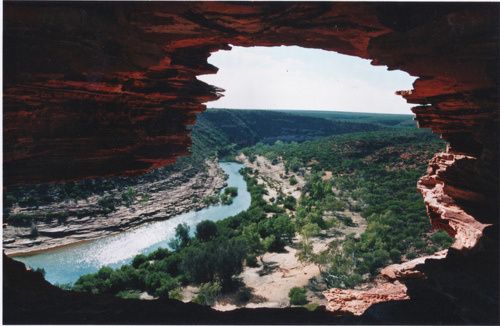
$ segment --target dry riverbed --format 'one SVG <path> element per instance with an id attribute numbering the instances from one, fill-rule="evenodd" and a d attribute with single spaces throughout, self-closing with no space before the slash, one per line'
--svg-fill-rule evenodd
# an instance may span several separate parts
<path id="1" fill-rule="evenodd" d="M 266 253 L 259 258 L 259 267 L 245 267 L 243 271 L 239 276 L 244 285 L 252 290 L 252 299 L 242 307 L 248 308 L 267 307 L 285 307 L 290 305 L 288 295 L 291 288 L 296 287 L 306 287 L 308 301 L 320 305 L 326 305 L 327 303 L 322 293 L 326 288 L 321 283 L 319 267 L 314 264 L 300 262 L 296 256 L 297 251 L 296 247 L 300 241 L 300 236 L 296 236 L 291 246 L 285 247 L 285 251 L 280 253 Z M 302 175 L 295 173 L 285 174 L 285 165 L 281 161 L 274 165 L 264 157 L 256 156 L 255 162 L 250 162 L 246 156 L 242 154 L 236 158 L 251 169 L 259 171 L 254 175 L 259 183 L 265 186 L 268 192 L 264 199 L 269 202 L 271 198 L 275 198 L 280 192 L 286 195 L 291 195 L 299 200 L 302 188 L 305 184 L 305 179 Z M 356 225 L 351 227 L 341 225 L 324 232 L 321 237 L 312 238 L 313 249 L 316 254 L 327 249 L 329 244 L 335 240 L 341 240 L 348 234 L 354 233 L 358 237 L 366 228 L 366 221 L 356 212 L 345 210 L 335 213 L 351 218 Z M 243 306 L 235 304 L 234 295 L 228 295 L 219 299 L 213 308 L 219 310 L 232 310 Z M 183 293 L 190 298 L 194 297 L 197 289 L 191 287 Z M 291 185 L 289 180 L 293 174 L 298 184 Z M 325 220 L 334 217 L 331 215 L 324 215 Z M 332 178 L 331 173 L 325 173 L 326 178 Z"/>
<path id="2" fill-rule="evenodd" d="M 258 174 L 254 176 L 259 184 L 263 184 L 268 192 L 268 194 L 264 195 L 264 199 L 269 202 L 271 198 L 276 198 L 280 192 L 285 195 L 290 195 L 298 199 L 300 198 L 301 190 L 305 184 L 305 178 L 300 174 L 289 171 L 287 175 L 284 164 L 281 160 L 277 163 L 273 165 L 269 160 L 262 156 L 257 155 L 255 161 L 251 162 L 244 154 L 240 154 L 236 159 L 245 165 L 245 166 L 258 171 Z M 296 179 L 297 183 L 294 185 L 290 184 L 290 179 L 292 176 Z"/>

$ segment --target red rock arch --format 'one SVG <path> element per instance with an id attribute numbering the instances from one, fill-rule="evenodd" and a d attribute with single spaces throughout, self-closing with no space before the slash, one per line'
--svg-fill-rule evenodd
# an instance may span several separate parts
<path id="1" fill-rule="evenodd" d="M 431 293 L 460 298 L 450 304 L 461 319 L 471 319 L 471 301 L 498 302 L 498 293 L 484 290 L 487 295 L 463 296 L 464 292 L 476 293 L 489 284 L 498 289 L 498 278 L 491 276 L 485 281 L 465 282 L 458 294 L 446 280 L 461 277 L 470 278 L 478 264 L 486 265 L 490 271 L 498 271 L 498 108 L 499 36 L 498 4 L 304 3 L 8 3 L 4 7 L 4 186 L 29 182 L 48 182 L 117 174 L 137 174 L 172 162 L 177 156 L 186 154 L 191 139 L 185 126 L 195 123 L 195 114 L 205 109 L 202 103 L 217 98 L 220 90 L 197 80 L 196 75 L 216 72 L 217 68 L 207 63 L 208 54 L 229 45 L 254 46 L 296 45 L 339 52 L 372 60 L 373 64 L 402 70 L 418 77 L 412 90 L 399 92 L 408 102 L 416 104 L 413 110 L 420 127 L 430 128 L 449 142 L 446 153 L 438 153 L 430 163 L 427 175 L 419 180 L 418 189 L 423 193 L 432 225 L 446 230 L 456 238 L 455 247 L 444 261 L 427 263 L 416 268 L 425 271 L 430 281 L 408 281 L 409 291 L 424 298 L 432 297 Z M 429 286 L 431 280 L 442 287 L 439 291 Z"/>

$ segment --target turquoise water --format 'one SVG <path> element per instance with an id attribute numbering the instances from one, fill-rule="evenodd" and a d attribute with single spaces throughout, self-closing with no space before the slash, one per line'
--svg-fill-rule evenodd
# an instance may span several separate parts
<path id="1" fill-rule="evenodd" d="M 34 268 L 43 268 L 46 272 L 45 279 L 54 284 L 74 283 L 81 275 L 95 272 L 101 267 L 107 265 L 113 267 L 118 267 L 131 261 L 134 256 L 140 253 L 149 253 L 160 247 L 167 247 L 169 242 L 174 236 L 176 226 L 180 223 L 187 223 L 193 232 L 195 226 L 202 220 L 208 220 L 217 221 L 236 214 L 249 208 L 251 197 L 246 187 L 246 183 L 239 171 L 243 164 L 222 162 L 220 166 L 229 177 L 227 181 L 228 186 L 238 188 L 238 194 L 231 205 L 217 205 L 208 207 L 199 211 L 193 211 L 176 216 L 167 220 L 145 224 L 133 230 L 124 232 L 117 235 L 103 238 L 86 243 L 64 248 L 57 249 L 34 255 L 14 258 Z"/>

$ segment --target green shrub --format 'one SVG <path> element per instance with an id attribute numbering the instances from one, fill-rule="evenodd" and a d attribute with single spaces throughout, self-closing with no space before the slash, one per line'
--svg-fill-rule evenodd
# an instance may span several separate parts
<path id="1" fill-rule="evenodd" d="M 49 222 L 53 220 L 57 220 L 59 224 L 62 224 L 66 222 L 66 220 L 69 216 L 69 212 L 50 212 L 45 215 L 45 219 L 48 223 Z"/>
<path id="2" fill-rule="evenodd" d="M 208 241 L 212 239 L 217 236 L 218 232 L 217 226 L 215 222 L 208 220 L 204 220 L 197 224 L 196 229 L 196 238 L 201 241 L 204 242 Z"/>
<path id="3" fill-rule="evenodd" d="M 10 214 L 6 219 L 9 224 L 16 226 L 30 226 L 34 220 L 34 216 L 29 214 L 23 213 L 19 213 L 15 214 Z"/>
<path id="4" fill-rule="evenodd" d="M 401 258 L 401 251 L 398 250 L 394 248 L 389 251 L 389 253 L 390 257 L 393 262 L 399 262 Z"/>
<path id="5" fill-rule="evenodd" d="M 303 305 L 307 303 L 306 289 L 305 288 L 293 287 L 289 292 L 289 294 L 290 304 L 295 305 Z"/>
<path id="6" fill-rule="evenodd" d="M 308 303 L 303 306 L 307 309 L 307 310 L 312 312 L 313 311 L 317 310 L 319 307 L 320 306 L 316 303 Z"/>
<path id="7" fill-rule="evenodd" d="M 180 264 L 182 260 L 182 256 L 180 254 L 174 253 L 160 260 L 155 262 L 152 266 L 152 270 L 153 269 L 157 271 L 165 272 L 173 276 L 177 276 L 180 274 L 179 265 Z"/>
<path id="8" fill-rule="evenodd" d="M 169 243 L 170 247 L 177 251 L 187 246 L 190 242 L 190 238 L 189 234 L 190 228 L 186 223 L 181 223 L 179 224 L 178 224 L 175 230 L 175 237 Z"/>
<path id="9" fill-rule="evenodd" d="M 213 205 L 218 204 L 220 200 L 218 196 L 207 196 L 202 199 L 204 200 L 202 200 L 205 205 Z"/>
<path id="10" fill-rule="evenodd" d="M 410 252 L 406 254 L 406 258 L 410 260 L 411 260 L 417 257 L 417 254 L 414 252 Z"/>
<path id="11" fill-rule="evenodd" d="M 231 205 L 233 202 L 233 198 L 230 196 L 225 194 L 221 194 L 220 198 L 220 202 L 224 205 Z"/>
<path id="12" fill-rule="evenodd" d="M 414 247 L 418 249 L 422 249 L 423 248 L 427 246 L 425 245 L 427 245 L 425 241 L 421 239 L 416 239 L 418 240 L 414 241 Z"/>
<path id="13" fill-rule="evenodd" d="M 222 288 L 221 284 L 218 282 L 208 282 L 210 283 L 205 283 L 200 286 L 198 294 L 193 301 L 198 304 L 210 306 L 213 305 L 220 295 Z"/>
<path id="14" fill-rule="evenodd" d="M 138 268 L 143 264 L 148 261 L 146 256 L 142 254 L 138 254 L 140 255 L 137 255 L 133 258 L 132 265 L 134 268 Z"/>
<path id="15" fill-rule="evenodd" d="M 438 251 L 438 248 L 436 246 L 432 245 L 430 246 L 429 246 L 425 248 L 425 252 L 428 254 L 432 254 Z"/>
<path id="16" fill-rule="evenodd" d="M 338 215 L 337 218 L 339 220 L 345 225 L 349 227 L 353 227 L 357 226 L 356 222 L 355 224 L 351 217 L 346 216 L 342 215 Z"/>
<path id="17" fill-rule="evenodd" d="M 130 207 L 133 203 L 137 195 L 136 190 L 131 187 L 128 187 L 126 191 L 121 194 L 122 201 L 124 202 L 125 206 Z"/>
<path id="18" fill-rule="evenodd" d="M 178 287 L 169 291 L 168 295 L 169 299 L 171 299 L 181 301 L 183 300 L 182 288 Z"/>
<path id="19" fill-rule="evenodd" d="M 116 209 L 115 206 L 115 199 L 113 196 L 109 195 L 103 197 L 98 200 L 98 205 L 102 208 L 105 213 L 109 213 L 114 211 Z"/>
<path id="20" fill-rule="evenodd" d="M 207 242 L 199 246 L 189 246 L 183 253 L 182 261 L 180 264 L 180 269 L 192 282 L 199 283 L 209 282 L 218 279 L 225 286 L 231 285 L 232 277 L 240 273 L 243 268 L 243 261 L 247 254 L 247 250 L 245 241 L 237 238 L 228 240 L 227 238 L 218 238 L 212 241 Z"/>
<path id="21" fill-rule="evenodd" d="M 434 244 L 441 248 L 448 248 L 454 242 L 453 238 L 448 235 L 445 231 L 439 231 L 431 235 L 431 239 Z"/>
<path id="22" fill-rule="evenodd" d="M 228 195 L 232 197 L 236 197 L 238 194 L 238 188 L 236 187 L 227 187 L 226 189 L 225 187 L 224 194 Z"/>
<path id="23" fill-rule="evenodd" d="M 284 213 L 284 209 L 280 207 L 275 204 L 271 204 L 273 205 L 264 205 L 263 208 L 265 212 L 270 213 Z"/>
<path id="24" fill-rule="evenodd" d="M 170 298 L 171 291 L 174 296 L 176 294 L 174 290 L 179 289 L 180 285 L 178 281 L 175 279 L 171 277 L 166 277 L 162 278 L 160 287 L 156 289 L 155 294 L 161 298 Z"/>
<path id="25" fill-rule="evenodd" d="M 148 272 L 144 280 L 146 290 L 150 293 L 153 294 L 158 295 L 160 294 L 156 292 L 162 285 L 163 280 L 171 278 L 167 273 L 161 272 Z"/>
<path id="26" fill-rule="evenodd" d="M 157 248 L 157 249 L 148 255 L 147 258 L 149 260 L 160 260 L 165 258 L 171 255 L 171 253 L 168 249 L 164 248 Z"/>
<path id="27" fill-rule="evenodd" d="M 248 254 L 246 258 L 246 265 L 249 267 L 258 267 L 258 265 L 257 258 L 255 254 Z"/>
<path id="28" fill-rule="evenodd" d="M 141 294 L 140 291 L 136 290 L 124 290 L 117 293 L 116 296 L 125 299 L 139 299 Z"/>
<path id="29" fill-rule="evenodd" d="M 243 287 L 242 289 L 241 287 L 237 293 L 236 298 L 239 303 L 246 303 L 251 299 L 252 295 L 252 291 L 251 289 L 247 287 Z"/>
<path id="30" fill-rule="evenodd" d="M 292 175 L 289 180 L 290 184 L 291 186 L 292 184 L 292 186 L 297 184 L 298 182 L 295 176 L 293 175 Z"/>
<path id="31" fill-rule="evenodd" d="M 283 206 L 284 204 L 284 208 L 294 211 L 296 207 L 297 202 L 295 198 L 296 197 L 291 196 L 287 196 L 284 201 Z"/>
<path id="32" fill-rule="evenodd" d="M 151 196 L 150 195 L 146 193 L 143 193 L 139 195 L 141 196 L 140 200 L 140 204 L 142 205 L 146 205 L 149 201 L 151 198 Z M 194 202 L 195 202 L 194 200 L 196 199 L 196 203 L 198 198 L 193 198 L 193 203 Z"/>

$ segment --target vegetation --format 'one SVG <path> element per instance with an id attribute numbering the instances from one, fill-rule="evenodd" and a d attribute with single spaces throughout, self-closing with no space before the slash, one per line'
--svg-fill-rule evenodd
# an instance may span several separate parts
<path id="1" fill-rule="evenodd" d="M 226 188 L 225 188 L 223 193 L 220 195 L 220 199 L 221 203 L 225 205 L 229 205 L 232 204 L 233 200 L 233 198 L 237 196 L 238 192 L 238 188 L 236 187 L 228 187 Z"/>
<path id="2" fill-rule="evenodd" d="M 199 116 L 194 132 L 197 132 L 196 127 L 200 128 L 200 133 L 212 139 L 212 143 L 233 144 L 219 147 L 219 154 L 229 154 L 232 150 L 246 146 L 251 146 L 259 142 L 272 144 L 278 140 L 289 142 L 310 140 L 320 137 L 347 133 L 378 130 L 382 127 L 373 123 L 368 123 L 361 120 L 357 121 L 345 121 L 309 116 L 301 116 L 287 112 L 282 112 L 258 110 L 235 110 L 213 109 Z M 405 117 L 411 120 L 411 116 Z"/>
<path id="3" fill-rule="evenodd" d="M 220 296 L 222 287 L 221 286 L 219 282 L 208 282 L 210 283 L 205 283 L 200 286 L 198 295 L 197 295 L 193 301 L 196 303 L 209 306 L 213 305 L 219 296 Z"/>
<path id="4" fill-rule="evenodd" d="M 197 225 L 194 238 L 190 236 L 190 228 L 184 224 L 179 224 L 176 228 L 175 236 L 170 243 L 171 249 L 159 249 L 147 255 L 143 254 L 135 256 L 130 265 L 125 265 L 117 269 L 103 267 L 96 273 L 81 276 L 73 286 L 73 290 L 95 293 L 108 293 L 117 295 L 123 291 L 144 291 L 162 297 L 176 298 L 181 285 L 196 284 L 203 288 L 195 302 L 205 304 L 210 303 L 215 297 L 216 290 L 220 285 L 220 291 L 233 291 L 239 287 L 239 283 L 233 278 L 242 271 L 245 261 L 269 250 L 282 250 L 284 245 L 290 243 L 295 233 L 294 223 L 287 215 L 273 214 L 270 218 L 266 217 L 265 209 L 268 205 L 262 198 L 265 189 L 251 177 L 248 169 L 241 170 L 252 198 L 250 209 L 239 214 L 217 222 L 203 221 Z M 247 290 L 241 289 L 241 301 L 250 296 Z"/>
<path id="5" fill-rule="evenodd" d="M 195 302 L 211 306 L 223 292 L 236 291 L 239 302 L 247 302 L 251 296 L 249 289 L 241 287 L 236 277 L 246 266 L 259 266 L 258 257 L 268 251 L 280 252 L 300 234 L 300 241 L 297 245 L 299 261 L 317 264 L 325 283 L 331 287 L 349 288 L 372 278 L 382 266 L 433 252 L 451 245 L 451 238 L 444 232 L 431 233 L 423 202 L 415 190 L 415 182 L 425 171 L 426 163 L 434 153 L 443 147 L 443 143 L 427 131 L 413 130 L 409 116 L 378 116 L 349 114 L 291 113 L 213 110 L 199 116 L 193 135 L 192 156 L 180 159 L 175 165 L 138 178 L 98 180 L 54 186 L 38 186 L 30 190 L 9 191 L 4 198 L 7 208 L 6 220 L 9 224 L 35 228 L 37 219 L 58 220 L 60 224 L 74 212 L 53 212 L 41 216 L 8 211 L 15 206 L 34 206 L 57 200 L 83 200 L 94 194 L 99 194 L 98 205 L 103 213 L 110 213 L 122 205 L 129 207 L 137 202 L 148 201 L 149 195 L 137 192 L 138 183 L 160 179 L 181 168 L 188 176 L 203 168 L 205 160 L 210 157 L 229 157 L 240 150 L 253 162 L 259 154 L 274 163 L 283 162 L 291 185 L 298 184 L 297 178 L 288 174 L 292 171 L 306 180 L 300 199 L 281 193 L 268 202 L 263 199 L 267 189 L 256 181 L 257 172 L 247 168 L 241 170 L 252 198 L 250 208 L 234 216 L 215 222 L 202 220 L 192 232 L 186 224 L 179 224 L 168 248 L 136 256 L 130 264 L 117 268 L 103 267 L 96 273 L 81 276 L 71 288 L 77 291 L 112 294 L 125 298 L 136 298 L 143 290 L 155 296 L 181 300 L 181 287 L 190 284 L 200 287 Z M 314 253 L 312 243 L 314 238 L 334 232 L 342 225 L 356 227 L 352 216 L 359 216 L 367 222 L 366 230 L 358 237 L 348 234 L 339 241 L 333 241 L 324 252 Z M 237 188 L 227 187 L 220 195 L 202 198 L 206 204 L 230 204 L 237 195 Z M 303 305 L 307 303 L 306 289 L 294 287 L 289 294 L 291 304 Z M 308 309 L 317 309 L 311 303 Z"/>
<path id="6" fill-rule="evenodd" d="M 307 302 L 306 290 L 305 288 L 293 287 L 294 288 L 290 289 L 289 294 L 290 304 L 295 305 L 305 305 L 308 301 Z"/>
<path id="7" fill-rule="evenodd" d="M 452 239 L 446 234 L 441 232 L 430 235 L 428 219 L 425 212 L 425 207 L 419 195 L 415 190 L 416 179 L 425 172 L 425 164 L 435 152 L 442 148 L 443 143 L 427 131 L 400 128 L 391 130 L 343 135 L 308 142 L 286 144 L 278 141 L 273 145 L 259 144 L 251 148 L 244 149 L 245 154 L 254 155 L 262 155 L 271 160 L 276 157 L 281 157 L 290 170 L 298 168 L 298 172 L 304 174 L 304 167 L 309 166 L 311 171 L 302 190 L 302 197 L 296 208 L 294 223 L 302 238 L 299 248 L 298 258 L 302 260 L 316 263 L 320 269 L 327 284 L 332 287 L 351 287 L 376 274 L 379 268 L 391 263 L 399 262 L 403 259 L 430 253 L 450 245 Z M 349 235 L 342 243 L 333 242 L 327 252 L 320 255 L 313 253 L 309 239 L 321 229 L 329 229 L 340 223 L 350 226 L 356 226 L 351 218 L 342 212 L 346 209 L 352 212 L 359 212 L 368 223 L 366 231 L 358 238 Z M 323 171 L 331 171 L 333 176 L 330 180 L 322 180 Z M 328 212 L 334 217 L 327 219 Z"/>
<path id="8" fill-rule="evenodd" d="M 218 233 L 217 226 L 215 222 L 207 220 L 200 222 L 196 227 L 196 238 L 201 242 L 205 242 L 210 240 L 216 237 Z"/>
<path id="9" fill-rule="evenodd" d="M 146 175 L 135 177 L 98 178 L 60 184 L 47 184 L 28 186 L 9 187 L 4 193 L 4 213 L 7 223 L 19 226 L 29 226 L 32 220 L 22 220 L 17 217 L 9 218 L 14 207 L 36 210 L 39 206 L 54 203 L 87 200 L 92 196 L 99 196 L 98 206 L 101 210 L 97 210 L 92 214 L 109 214 L 121 206 L 129 207 L 137 202 L 143 204 L 148 202 L 150 194 L 138 192 L 137 186 L 146 183 L 161 180 L 175 172 L 182 171 L 183 176 L 190 177 L 207 168 L 205 162 L 208 158 L 219 157 L 228 159 L 243 147 L 253 145 L 259 142 L 271 144 L 277 140 L 286 141 L 303 141 L 331 135 L 379 130 L 390 125 L 381 123 L 393 116 L 387 115 L 351 114 L 347 116 L 343 113 L 324 115 L 299 111 L 285 112 L 254 110 L 234 110 L 212 109 L 198 116 L 192 135 L 191 156 L 179 158 L 174 165 L 154 170 Z M 204 204 L 232 203 L 231 195 L 223 194 L 219 198 L 213 197 L 203 199 Z M 301 167 L 297 161 L 288 163 L 295 170 Z M 398 120 L 411 121 L 411 116 L 400 116 Z M 59 224 L 65 223 L 61 218 Z"/>

